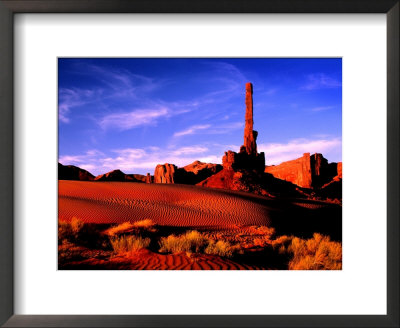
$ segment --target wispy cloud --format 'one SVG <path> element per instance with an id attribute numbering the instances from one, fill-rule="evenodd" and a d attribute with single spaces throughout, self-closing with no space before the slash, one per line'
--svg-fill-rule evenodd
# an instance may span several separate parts
<path id="1" fill-rule="evenodd" d="M 71 114 L 73 109 L 88 104 L 94 104 L 98 107 L 107 108 L 107 102 L 115 100 L 120 100 L 126 98 L 133 100 L 143 96 L 157 89 L 163 85 L 165 81 L 155 79 L 133 73 L 125 69 L 117 69 L 100 67 L 93 65 L 85 65 L 85 68 L 79 67 L 79 74 L 89 76 L 97 81 L 91 89 L 77 88 L 59 88 L 59 118 L 62 123 L 69 123 L 71 120 Z"/>
<path id="2" fill-rule="evenodd" d="M 323 73 L 319 73 L 317 74 L 311 74 L 307 76 L 305 84 L 300 87 L 300 89 L 305 90 L 312 90 L 328 88 L 338 88 L 342 86 L 341 81 L 333 77 L 327 75 Z"/>
<path id="3" fill-rule="evenodd" d="M 233 131 L 238 129 L 243 128 L 244 124 L 243 122 L 232 122 L 230 123 L 215 124 L 195 125 L 190 127 L 184 130 L 174 133 L 174 137 L 178 137 L 196 134 L 226 134 Z"/>
<path id="4" fill-rule="evenodd" d="M 233 122 L 229 123 L 225 123 L 213 125 L 207 132 L 209 134 L 227 134 L 242 128 L 244 127 L 244 123 L 242 122 Z"/>
<path id="5" fill-rule="evenodd" d="M 202 146 L 192 146 L 190 147 L 182 147 L 176 150 L 171 152 L 171 154 L 176 156 L 192 154 L 199 154 L 204 153 L 209 150 L 207 149 L 209 148 Z"/>
<path id="6" fill-rule="evenodd" d="M 318 106 L 320 107 L 315 107 L 310 110 L 316 112 L 317 112 L 329 110 L 335 108 L 335 106 Z"/>
<path id="7" fill-rule="evenodd" d="M 148 125 L 152 125 L 156 124 L 158 120 L 162 118 L 171 116 L 171 111 L 167 108 L 164 107 L 156 109 L 137 109 L 130 112 L 126 112 L 110 114 L 105 116 L 100 119 L 98 123 L 100 127 L 104 129 L 115 128 L 119 130 L 128 130 L 139 126 Z"/>
<path id="8" fill-rule="evenodd" d="M 268 95 L 266 96 L 270 96 L 276 94 L 278 90 L 277 88 L 269 88 L 271 89 L 267 89 L 263 94 Z"/>
<path id="9" fill-rule="evenodd" d="M 207 110 L 214 115 L 218 115 L 218 111 L 214 105 L 224 103 L 230 99 L 239 95 L 244 92 L 243 84 L 247 81 L 245 76 L 236 66 L 229 63 L 221 62 L 210 63 L 204 62 L 215 74 L 212 83 L 216 85 L 216 89 L 199 95 L 195 98 L 184 101 L 179 99 L 172 102 L 163 100 L 153 96 L 153 92 L 173 82 L 173 77 L 169 80 L 135 74 L 127 69 L 95 66 L 91 64 L 76 68 L 80 74 L 96 80 L 90 89 L 72 88 L 60 88 L 59 95 L 59 120 L 63 123 L 70 123 L 74 113 L 74 109 L 90 104 L 93 108 L 116 111 L 115 104 L 119 104 L 120 109 L 119 113 L 98 117 L 87 115 L 92 118 L 104 128 L 114 127 L 121 130 L 125 130 L 139 126 L 153 124 L 156 119 L 174 113 L 179 114 L 189 112 L 202 107 L 203 116 L 207 116 Z M 134 108 L 130 109 L 121 107 L 121 104 L 134 104 Z M 145 118 L 144 110 L 150 115 L 149 119 Z M 127 120 L 125 124 L 117 122 L 121 119 Z M 168 114 L 164 112 L 168 108 Z"/>
<path id="10" fill-rule="evenodd" d="M 80 165 L 82 168 L 82 165 L 90 165 L 89 163 L 96 160 L 98 158 L 103 157 L 106 155 L 104 153 L 98 150 L 92 149 L 94 150 L 89 150 L 84 153 L 80 155 L 64 155 L 59 157 L 59 162 L 63 164 L 66 163 L 65 165 Z"/>
<path id="11" fill-rule="evenodd" d="M 103 90 L 101 89 L 91 90 L 87 89 L 69 88 L 59 88 L 59 107 L 58 105 L 59 112 L 59 120 L 64 123 L 69 123 L 70 119 L 69 115 L 71 111 L 71 109 L 93 102 L 97 99 L 102 96 Z"/>
<path id="12" fill-rule="evenodd" d="M 341 138 L 337 138 L 325 139 L 317 139 L 313 140 L 309 139 L 296 139 L 292 140 L 285 144 L 280 143 L 268 144 L 262 144 L 258 145 L 258 150 L 265 152 L 266 156 L 266 161 L 267 165 L 274 165 L 279 164 L 285 161 L 292 160 L 301 157 L 304 153 L 308 152 L 312 154 L 315 153 L 321 153 L 325 155 L 330 152 L 331 153 L 340 154 L 341 152 L 342 143 Z"/>
<path id="13" fill-rule="evenodd" d="M 173 136 L 176 137 L 178 137 L 190 135 L 194 134 L 201 130 L 204 130 L 210 128 L 211 125 L 210 124 L 206 124 L 204 125 L 194 125 L 186 129 L 181 131 L 175 132 Z"/>
<path id="14" fill-rule="evenodd" d="M 102 67 L 94 65 L 86 65 L 85 69 L 92 77 L 94 72 L 98 80 L 100 81 L 110 89 L 113 90 L 112 95 L 122 96 L 124 95 L 135 96 L 139 96 L 157 89 L 165 83 L 165 81 L 158 80 L 143 75 L 135 74 L 126 69 L 118 69 L 107 67 Z"/>

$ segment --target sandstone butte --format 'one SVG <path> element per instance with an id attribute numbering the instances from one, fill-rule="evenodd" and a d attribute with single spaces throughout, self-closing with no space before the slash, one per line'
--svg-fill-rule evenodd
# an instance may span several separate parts
<path id="1" fill-rule="evenodd" d="M 310 153 L 304 153 L 303 157 L 276 165 L 270 166 L 266 166 L 265 173 L 271 174 L 275 177 L 292 183 L 303 188 L 319 188 L 331 181 L 336 177 L 342 179 L 342 163 L 328 163 L 327 159 L 324 158 L 322 154 L 316 153 L 310 156 Z"/>

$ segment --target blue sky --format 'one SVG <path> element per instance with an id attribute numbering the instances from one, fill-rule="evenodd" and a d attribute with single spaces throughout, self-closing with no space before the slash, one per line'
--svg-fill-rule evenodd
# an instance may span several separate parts
<path id="1" fill-rule="evenodd" d="M 238 151 L 243 142 L 245 106 L 245 82 L 253 82 L 254 128 L 259 132 L 257 142 L 259 151 L 264 151 L 267 165 L 301 157 L 304 152 L 320 152 L 331 162 L 342 161 L 342 68 L 341 59 L 329 58 L 314 59 L 234 58 L 208 59 L 107 58 L 102 59 L 60 58 L 58 64 L 59 162 L 65 165 L 75 165 L 88 170 L 95 176 L 118 168 L 127 173 L 153 173 L 157 164 L 170 163 L 183 166 L 198 160 L 206 162 L 220 163 L 224 152 L 228 150 Z"/>

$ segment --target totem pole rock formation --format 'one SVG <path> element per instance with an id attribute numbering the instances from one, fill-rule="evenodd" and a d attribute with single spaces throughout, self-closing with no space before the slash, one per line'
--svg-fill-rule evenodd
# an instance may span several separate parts
<path id="1" fill-rule="evenodd" d="M 255 170 L 261 172 L 263 172 L 265 168 L 265 157 L 263 152 L 259 153 L 257 151 L 257 147 L 256 140 L 259 133 L 253 129 L 254 120 L 253 119 L 253 87 L 251 83 L 246 83 L 246 91 L 245 102 L 246 106 L 245 117 L 244 142 L 240 149 L 239 154 L 230 150 L 226 152 L 222 159 L 224 169 L 230 169 L 237 170 L 242 169 Z"/>
<path id="2" fill-rule="evenodd" d="M 245 118 L 244 141 L 244 146 L 246 151 L 248 155 L 253 155 L 257 154 L 257 149 L 256 140 L 258 133 L 253 130 L 253 97 L 252 99 L 253 92 L 253 88 L 251 83 L 246 83 L 246 90 L 245 101 L 246 107 Z"/>

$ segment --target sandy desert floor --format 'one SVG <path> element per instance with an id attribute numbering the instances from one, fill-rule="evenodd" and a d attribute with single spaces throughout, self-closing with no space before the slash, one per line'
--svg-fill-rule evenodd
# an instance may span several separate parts
<path id="1" fill-rule="evenodd" d="M 143 220 L 150 220 L 159 227 L 159 236 L 167 236 L 171 233 L 177 234 L 190 230 L 200 231 L 214 240 L 224 240 L 241 246 L 247 256 L 234 257 L 230 259 L 212 255 L 162 254 L 146 249 L 141 250 L 133 255 L 111 255 L 109 251 L 69 244 L 59 245 L 59 258 L 60 268 L 69 269 L 190 269 L 196 270 L 207 269 L 283 269 L 286 259 L 281 257 L 277 261 L 273 254 L 263 248 L 259 239 L 265 238 L 258 232 L 257 227 L 272 227 L 277 235 L 289 235 L 304 238 L 311 238 L 315 232 L 328 236 L 333 240 L 341 242 L 341 233 L 342 225 L 341 206 L 322 202 L 303 199 L 276 199 L 247 193 L 185 185 L 169 184 L 153 184 L 118 182 L 92 182 L 59 180 L 59 222 L 70 222 L 74 216 L 89 225 L 106 228 L 127 222 L 135 222 Z M 266 262 L 261 258 L 267 254 L 271 260 Z M 60 257 L 65 254 L 68 249 L 68 256 Z"/>
<path id="2" fill-rule="evenodd" d="M 89 223 L 121 223 L 127 221 L 137 221 L 145 219 L 152 219 L 156 224 L 164 225 L 194 227 L 201 226 L 223 226 L 235 224 L 248 225 L 254 224 L 267 225 L 271 207 L 259 201 L 261 198 L 255 195 L 185 185 L 165 184 L 155 184 L 110 182 L 59 181 L 59 219 L 67 221 L 75 216 Z"/>

